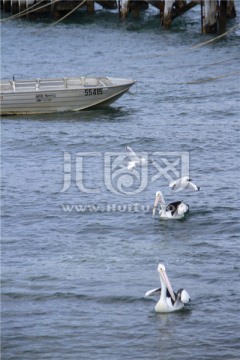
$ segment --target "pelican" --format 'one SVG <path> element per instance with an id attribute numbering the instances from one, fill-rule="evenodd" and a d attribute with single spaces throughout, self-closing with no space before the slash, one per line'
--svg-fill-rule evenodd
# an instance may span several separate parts
<path id="1" fill-rule="evenodd" d="M 160 298 L 155 307 L 155 311 L 161 313 L 167 313 L 179 310 L 183 308 L 185 304 L 186 304 L 191 300 L 189 295 L 187 291 L 183 289 L 179 289 L 176 294 L 173 290 L 170 282 L 167 275 L 165 267 L 163 264 L 158 264 L 158 272 L 160 277 L 161 287 L 146 292 L 145 297 L 152 296 L 150 295 L 160 294 Z"/>
<path id="2" fill-rule="evenodd" d="M 127 145 L 126 148 L 127 152 L 127 156 L 128 156 L 130 160 L 127 166 L 127 169 L 131 171 L 138 165 L 148 165 L 146 164 L 151 163 L 155 160 L 151 159 L 149 160 L 144 158 L 138 157 L 134 151 L 133 151 L 131 147 Z"/>
<path id="3" fill-rule="evenodd" d="M 185 189 L 192 191 L 198 191 L 202 190 L 202 188 L 194 184 L 190 178 L 186 176 L 181 178 L 180 178 L 174 181 L 170 182 L 169 187 L 173 190 L 179 191 Z"/>
<path id="4" fill-rule="evenodd" d="M 153 216 L 155 216 L 155 214 L 159 204 L 160 204 L 160 208 L 159 215 L 160 213 L 160 218 L 165 219 L 181 219 L 186 215 L 189 210 L 189 205 L 185 203 L 182 201 L 176 201 L 171 203 L 166 206 L 165 201 L 163 195 L 161 191 L 157 191 L 153 209 Z"/>

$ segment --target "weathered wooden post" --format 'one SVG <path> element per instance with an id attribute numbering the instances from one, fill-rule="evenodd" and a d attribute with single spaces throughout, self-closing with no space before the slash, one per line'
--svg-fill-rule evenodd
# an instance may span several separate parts
<path id="1" fill-rule="evenodd" d="M 140 16 L 141 11 L 143 11 L 147 10 L 149 5 L 148 2 L 140 0 L 138 1 L 129 1 L 129 13 L 131 10 L 133 18 L 139 18 Z"/>
<path id="2" fill-rule="evenodd" d="M 156 3 L 158 4 L 154 3 L 155 7 L 157 5 L 158 10 L 159 8 L 160 17 L 160 21 L 163 26 L 164 11 L 165 2 L 164 0 L 160 0 L 159 2 Z"/>
<path id="3" fill-rule="evenodd" d="M 206 34 L 216 33 L 217 31 L 218 14 L 218 10 L 217 1 L 215 0 L 204 0 L 202 4 L 203 8 L 202 15 L 203 13 L 203 19 L 202 24 L 203 22 L 203 27 L 202 32 Z"/>
<path id="4" fill-rule="evenodd" d="M 51 17 L 55 20 L 57 20 L 61 18 L 61 13 L 60 9 L 61 3 L 60 5 L 57 1 L 55 4 L 55 0 L 50 0 L 52 4 L 51 5 Z"/>
<path id="5" fill-rule="evenodd" d="M 168 29 L 172 26 L 171 25 L 173 18 L 184 12 L 187 5 L 187 4 L 186 0 L 180 0 L 176 1 L 172 0 L 165 0 L 164 7 L 164 12 L 162 22 L 163 27 L 167 29 Z M 159 5 L 160 11 L 160 17 L 161 15 L 161 4 Z"/>
<path id="6" fill-rule="evenodd" d="M 25 10 L 26 10 L 26 0 L 18 0 L 19 12 L 21 12 Z"/>
<path id="7" fill-rule="evenodd" d="M 26 11 L 28 8 L 32 8 L 33 5 L 36 4 L 36 8 L 34 6 L 34 9 L 30 9 L 29 12 L 29 14 L 27 11 L 26 16 L 29 19 L 36 19 L 38 17 L 39 13 L 36 9 L 38 8 L 37 7 L 37 3 L 41 0 L 26 0 Z M 31 11 L 32 10 L 34 11 Z"/>
<path id="8" fill-rule="evenodd" d="M 132 9 L 132 14 L 133 18 L 138 19 L 140 16 L 140 7 L 136 5 L 138 4 L 136 3 L 132 6 L 131 11 Z"/>
<path id="9" fill-rule="evenodd" d="M 234 0 L 227 0 L 227 17 L 230 18 L 235 18 L 236 16 L 236 12 L 235 7 Z"/>
<path id="10" fill-rule="evenodd" d="M 219 31 L 218 29 L 219 34 L 224 34 L 222 33 L 226 32 L 226 26 L 227 18 L 235 18 L 236 16 L 236 12 L 234 2 L 233 0 L 220 0 L 219 11 Z"/>
<path id="11" fill-rule="evenodd" d="M 119 13 L 121 18 L 124 19 L 128 16 L 129 10 L 129 4 L 130 0 L 119 0 L 119 7 L 120 13 Z"/>
<path id="12" fill-rule="evenodd" d="M 180 9 L 186 6 L 187 3 L 186 0 L 177 0 L 179 1 L 175 1 L 174 7 L 175 5 L 176 9 Z"/>
<path id="13" fill-rule="evenodd" d="M 226 28 L 227 12 L 227 1 L 220 1 L 219 10 L 219 26 L 218 33 L 221 34 L 225 33 L 226 32 Z"/>
<path id="14" fill-rule="evenodd" d="M 19 11 L 19 7 L 18 0 L 11 0 L 11 10 L 12 14 L 17 14 Z"/>
<path id="15" fill-rule="evenodd" d="M 94 0 L 88 0 L 87 3 L 87 12 L 89 15 L 94 14 Z"/>
<path id="16" fill-rule="evenodd" d="M 162 24 L 165 29 L 169 29 L 171 27 L 172 19 L 172 11 L 173 5 L 175 2 L 175 0 L 165 0 L 164 11 Z"/>
<path id="17" fill-rule="evenodd" d="M 3 11 L 7 12 L 11 12 L 11 0 L 3 0 Z"/>
<path id="18" fill-rule="evenodd" d="M 202 28 L 202 32 L 206 34 L 216 33 L 223 34 L 226 30 L 226 24 L 227 18 L 234 18 L 236 15 L 234 0 L 201 0 L 201 8 Z"/>

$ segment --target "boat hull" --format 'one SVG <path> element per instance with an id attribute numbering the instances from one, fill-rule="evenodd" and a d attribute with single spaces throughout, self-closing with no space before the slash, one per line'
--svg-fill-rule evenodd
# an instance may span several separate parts
<path id="1" fill-rule="evenodd" d="M 129 89 L 135 82 L 134 80 L 114 79 L 108 78 L 109 81 L 105 84 L 101 82 L 96 82 L 96 85 L 83 85 L 79 87 L 63 86 L 60 89 L 60 86 L 54 88 L 53 84 L 49 86 L 35 86 L 34 89 L 29 86 L 22 87 L 24 85 L 17 87 L 18 83 L 14 82 L 15 87 L 1 92 L 0 96 L 1 104 L 1 115 L 33 114 L 50 113 L 69 111 L 77 111 L 109 105 L 115 101 L 121 96 L 129 90 Z M 49 84 L 51 84 L 51 80 L 49 80 Z"/>

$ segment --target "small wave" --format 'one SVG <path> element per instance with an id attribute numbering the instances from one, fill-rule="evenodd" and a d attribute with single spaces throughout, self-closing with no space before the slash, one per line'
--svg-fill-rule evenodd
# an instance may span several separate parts
<path id="1" fill-rule="evenodd" d="M 97 302 L 105 304 L 120 303 L 128 303 L 142 302 L 142 298 L 140 298 L 132 296 L 115 296 L 111 295 L 113 296 L 103 296 L 98 298 L 97 301 Z"/>
<path id="2" fill-rule="evenodd" d="M 122 295 L 118 296 L 113 295 L 105 296 L 99 296 L 99 297 L 89 294 L 81 294 L 69 292 L 41 293 L 34 293 L 36 294 L 31 293 L 11 292 L 2 292 L 2 301 L 7 301 L 11 299 L 14 300 L 37 301 L 60 300 L 66 299 L 67 300 L 72 300 L 76 299 L 80 301 L 91 301 L 103 304 L 126 303 L 142 302 L 143 298 L 142 297 L 126 296 Z"/>

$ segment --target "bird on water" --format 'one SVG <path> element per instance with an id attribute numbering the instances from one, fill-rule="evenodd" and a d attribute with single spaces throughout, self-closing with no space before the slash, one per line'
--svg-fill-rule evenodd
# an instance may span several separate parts
<path id="1" fill-rule="evenodd" d="M 163 264 L 158 264 L 158 271 L 160 278 L 161 287 L 156 289 L 150 290 L 145 293 L 145 298 L 154 295 L 160 295 L 159 301 L 157 303 L 155 307 L 155 311 L 159 313 L 167 313 L 176 311 L 182 309 L 191 299 L 187 291 L 183 289 L 179 289 L 176 294 L 173 290 L 170 282 L 167 275 L 165 267 Z"/>
<path id="2" fill-rule="evenodd" d="M 185 216 L 189 211 L 189 205 L 182 201 L 176 201 L 166 205 L 163 195 L 161 191 L 157 191 L 156 194 L 153 210 L 153 215 L 154 217 L 157 210 L 159 205 L 160 205 L 159 214 L 161 219 L 181 219 L 185 217 Z"/>

